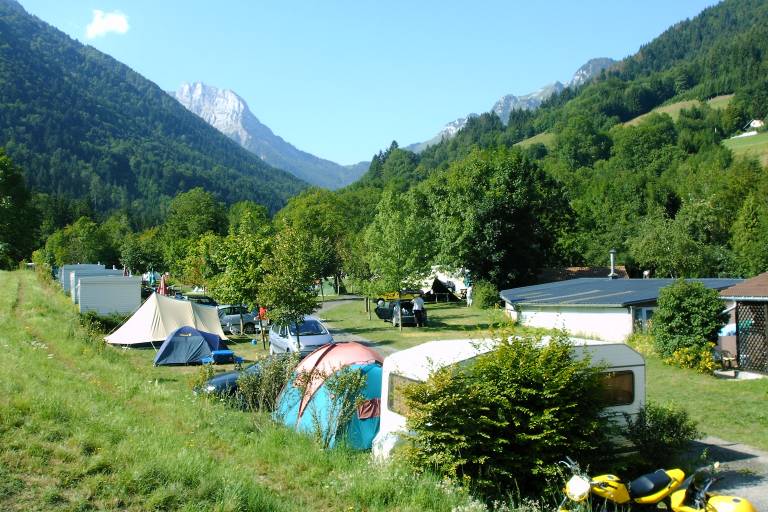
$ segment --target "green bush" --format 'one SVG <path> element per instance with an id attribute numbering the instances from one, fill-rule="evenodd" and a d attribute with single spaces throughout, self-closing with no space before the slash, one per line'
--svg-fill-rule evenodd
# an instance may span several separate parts
<path id="1" fill-rule="evenodd" d="M 557 462 L 567 454 L 587 463 L 594 460 L 596 446 L 604 450 L 609 443 L 599 400 L 602 387 L 601 368 L 590 367 L 590 361 L 571 359 L 572 347 L 565 333 L 555 336 L 547 345 L 542 345 L 540 336 L 512 337 L 507 334 L 497 349 L 474 359 L 465 365 L 456 365 L 439 369 L 426 382 L 406 387 L 405 394 L 409 408 L 408 427 L 414 434 L 411 443 L 406 444 L 402 453 L 410 464 L 420 470 L 433 470 L 449 478 L 461 481 L 487 497 L 502 497 L 518 488 L 528 496 L 535 496 L 550 482 L 559 484 Z"/>
<path id="2" fill-rule="evenodd" d="M 698 352 L 709 347 L 709 343 L 716 341 L 718 332 L 724 323 L 725 319 L 722 313 L 723 305 L 717 291 L 706 288 L 701 282 L 680 280 L 661 290 L 658 300 L 658 307 L 654 314 L 651 329 L 655 339 L 654 343 L 657 353 L 666 360 L 672 358 L 675 353 L 682 349 L 694 349 Z"/>
<path id="3" fill-rule="evenodd" d="M 81 314 L 81 323 L 85 326 L 93 328 L 98 330 L 105 334 L 112 332 L 125 322 L 128 317 L 125 315 L 114 313 L 107 315 L 99 315 L 97 312 L 90 311 Z"/>
<path id="4" fill-rule="evenodd" d="M 495 285 L 487 281 L 480 280 L 473 285 L 472 300 L 472 306 L 476 308 L 485 309 L 491 308 L 497 305 L 500 301 L 499 292 Z"/>
<path id="5" fill-rule="evenodd" d="M 256 373 L 244 373 L 238 378 L 237 385 L 236 401 L 248 410 L 270 412 L 274 411 L 279 393 L 291 377 L 294 370 L 300 358 L 294 353 L 267 357 L 258 362 L 260 370 Z"/>
<path id="6" fill-rule="evenodd" d="M 649 401 L 640 411 L 636 417 L 625 414 L 626 424 L 624 435 L 632 444 L 636 450 L 641 466 L 648 470 L 666 466 L 674 461 L 677 456 L 686 448 L 689 443 L 701 435 L 695 423 L 684 409 L 671 405 L 664 405 Z"/>

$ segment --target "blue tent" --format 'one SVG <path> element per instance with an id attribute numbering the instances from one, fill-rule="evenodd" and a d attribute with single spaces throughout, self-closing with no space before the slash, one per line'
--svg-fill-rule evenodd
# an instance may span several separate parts
<path id="1" fill-rule="evenodd" d="M 372 442 L 379 429 L 382 374 L 382 359 L 380 355 L 367 347 L 352 342 L 325 345 L 308 356 L 297 368 L 296 373 L 310 372 L 317 377 L 305 388 L 303 396 L 294 378 L 285 386 L 278 400 L 278 405 L 274 414 L 275 418 L 297 431 L 319 435 L 332 447 L 341 440 L 335 438 L 340 433 L 345 437 L 344 441 L 352 448 L 360 450 L 367 450 L 371 448 Z M 340 371 L 361 371 L 366 378 L 366 383 L 362 392 L 362 403 L 346 425 L 339 425 L 338 414 L 342 406 L 338 397 L 333 397 L 326 386 L 328 378 Z"/>
<path id="2" fill-rule="evenodd" d="M 154 365 L 180 365 L 200 363 L 203 357 L 211 356 L 212 351 L 228 349 L 218 335 L 200 331 L 190 326 L 184 326 L 175 330 L 165 339 L 154 360 Z"/>

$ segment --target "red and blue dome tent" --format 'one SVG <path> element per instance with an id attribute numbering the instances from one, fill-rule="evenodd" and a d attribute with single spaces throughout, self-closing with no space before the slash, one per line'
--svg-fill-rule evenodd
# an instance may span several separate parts
<path id="1" fill-rule="evenodd" d="M 307 356 L 297 367 L 292 378 L 282 390 L 274 415 L 275 419 L 300 432 L 319 434 L 331 447 L 340 442 L 344 442 L 354 449 L 367 450 L 371 448 L 372 442 L 379 429 L 379 420 L 383 357 L 374 350 L 355 342 L 325 344 Z M 342 371 L 360 371 L 365 378 L 365 383 L 361 392 L 362 402 L 349 420 L 343 425 L 339 425 L 339 414 L 343 407 L 340 397 L 333 396 L 328 386 L 329 380 Z M 344 439 L 336 439 L 341 434 Z"/>
<path id="2" fill-rule="evenodd" d="M 190 326 L 182 326 L 169 334 L 158 351 L 154 360 L 154 366 L 167 365 L 175 365 L 198 364 L 202 362 L 203 358 L 212 356 L 212 352 L 218 350 L 227 350 L 226 346 L 218 335 L 198 330 Z"/>

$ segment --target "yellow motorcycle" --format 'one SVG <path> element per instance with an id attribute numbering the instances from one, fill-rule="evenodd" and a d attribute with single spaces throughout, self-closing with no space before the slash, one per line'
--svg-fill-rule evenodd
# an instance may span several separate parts
<path id="1" fill-rule="evenodd" d="M 589 498 L 597 505 L 596 509 L 601 511 L 614 510 L 656 510 L 658 503 L 665 503 L 667 510 L 672 510 L 670 496 L 683 483 L 685 476 L 681 469 L 661 470 L 649 473 L 629 482 L 622 481 L 618 476 L 610 474 L 601 475 L 591 478 L 580 469 L 579 465 L 569 458 L 561 463 L 570 469 L 572 475 L 565 485 L 565 496 L 558 508 L 558 512 L 571 512 L 567 505 L 569 500 L 578 504 L 586 503 Z"/>
<path id="2" fill-rule="evenodd" d="M 716 463 L 711 466 L 705 467 L 698 470 L 684 483 L 688 485 L 685 489 L 674 492 L 671 497 L 671 507 L 674 512 L 756 512 L 756 508 L 747 500 L 742 498 L 714 494 L 709 492 L 711 485 L 722 478 L 715 475 L 720 463 Z"/>

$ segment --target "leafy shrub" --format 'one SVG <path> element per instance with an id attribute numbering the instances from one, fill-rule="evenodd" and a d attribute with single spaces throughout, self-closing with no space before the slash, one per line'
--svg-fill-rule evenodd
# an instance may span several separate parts
<path id="1" fill-rule="evenodd" d="M 358 407 L 364 399 L 362 392 L 367 383 L 367 376 L 359 368 L 355 369 L 348 367 L 334 373 L 325 380 L 325 386 L 333 399 L 329 407 L 323 412 L 312 408 L 313 433 L 324 448 L 330 447 L 334 440 L 346 439 L 347 429 Z M 319 417 L 321 413 L 324 417 Z"/>
<path id="2" fill-rule="evenodd" d="M 193 373 L 190 379 L 189 384 L 190 388 L 194 390 L 201 389 L 205 383 L 215 375 L 215 371 L 212 364 L 203 364 L 198 368 L 197 372 Z M 205 393 L 201 396 L 207 396 Z"/>
<path id="3" fill-rule="evenodd" d="M 121 325 L 127 319 L 127 315 L 122 315 L 117 313 L 113 313 L 108 315 L 100 315 L 94 311 L 89 311 L 80 315 L 81 317 L 83 325 L 88 325 L 106 334 L 107 333 L 111 332 Z"/>
<path id="4" fill-rule="evenodd" d="M 683 349 L 691 349 L 689 354 L 699 354 L 711 347 L 710 343 L 717 339 L 717 333 L 724 323 L 723 306 L 717 291 L 706 288 L 701 282 L 680 280 L 661 290 L 658 300 L 658 307 L 653 317 L 652 332 L 655 338 L 655 347 L 657 352 L 663 359 L 673 361 L 674 354 Z"/>
<path id="5" fill-rule="evenodd" d="M 500 300 L 499 296 L 499 292 L 495 285 L 487 281 L 479 280 L 473 285 L 472 292 L 472 297 L 473 307 L 484 309 L 492 308 L 498 304 Z"/>
<path id="6" fill-rule="evenodd" d="M 291 377 L 293 372 L 299 361 L 299 356 L 293 353 L 283 355 L 267 357 L 259 361 L 259 371 L 255 373 L 244 373 L 238 378 L 236 400 L 248 410 L 271 412 L 275 410 L 278 396 L 282 389 Z"/>
<path id="7" fill-rule="evenodd" d="M 650 334 L 643 332 L 635 331 L 627 338 L 626 343 L 641 354 L 647 356 L 655 354 L 654 339 Z"/>
<path id="8" fill-rule="evenodd" d="M 686 411 L 673 405 L 664 405 L 649 401 L 640 411 L 636 417 L 625 414 L 626 424 L 624 435 L 633 445 L 637 452 L 643 466 L 648 469 L 663 467 L 673 461 L 686 447 L 693 440 L 701 435 L 697 428 L 696 423 L 691 419 Z"/>
<path id="9" fill-rule="evenodd" d="M 486 496 L 503 496 L 505 491 L 518 488 L 531 495 L 542 490 L 548 481 L 559 475 L 557 463 L 566 453 L 587 462 L 593 459 L 595 447 L 607 447 L 605 419 L 600 417 L 601 405 L 595 398 L 601 394 L 602 378 L 599 368 L 591 367 L 589 361 L 571 359 L 572 347 L 566 335 L 562 333 L 543 346 L 539 336 L 513 337 L 504 335 L 498 348 L 461 365 L 455 365 L 437 370 L 427 382 L 406 387 L 405 396 L 409 407 L 408 428 L 414 433 L 412 442 L 403 448 L 403 454 L 411 465 L 420 470 L 432 469 L 450 478 L 465 482 Z"/>
<path id="10" fill-rule="evenodd" d="M 715 343 L 707 343 L 704 347 L 694 346 L 689 346 L 678 349 L 668 358 L 664 359 L 664 363 L 684 368 L 694 369 L 700 373 L 711 374 L 718 367 L 713 354 Z"/>

